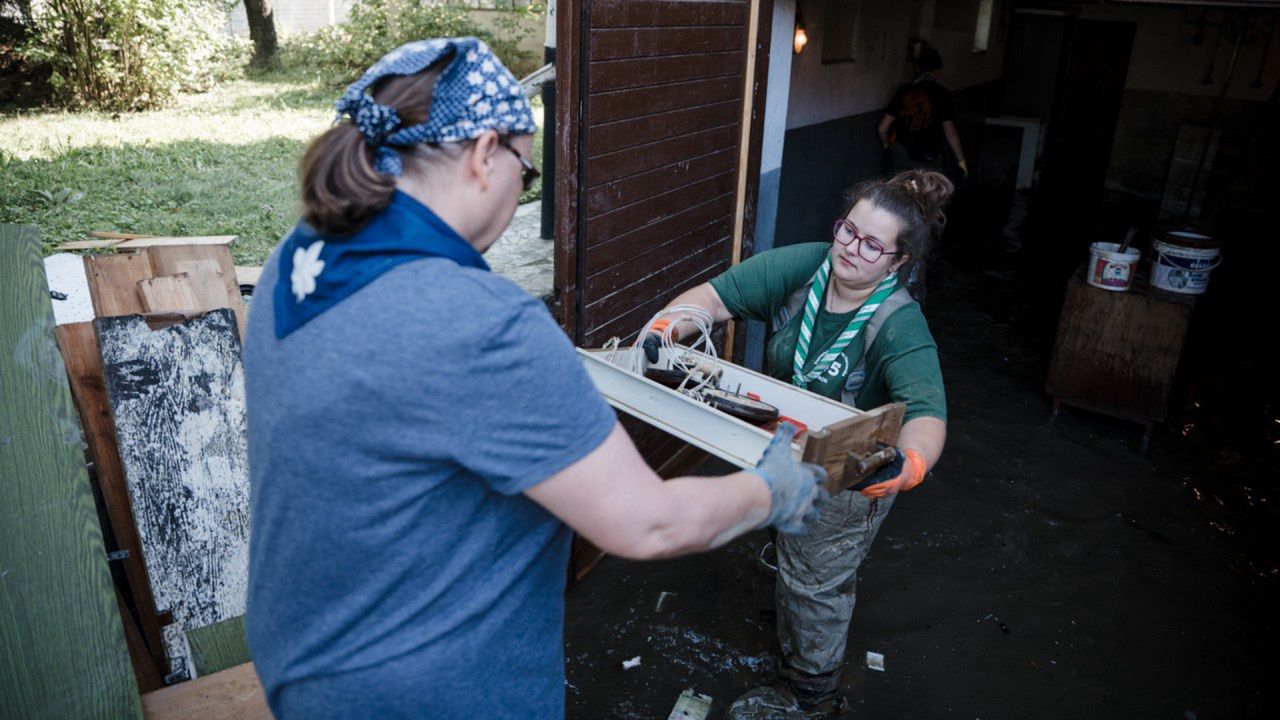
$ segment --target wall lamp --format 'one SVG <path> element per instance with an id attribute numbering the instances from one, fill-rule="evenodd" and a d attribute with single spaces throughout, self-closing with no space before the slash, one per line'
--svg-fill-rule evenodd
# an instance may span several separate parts
<path id="1" fill-rule="evenodd" d="M 799 3 L 797 3 L 796 20 L 793 43 L 794 49 L 794 53 L 800 54 L 808 42 L 808 38 L 802 12 L 799 7 Z"/>

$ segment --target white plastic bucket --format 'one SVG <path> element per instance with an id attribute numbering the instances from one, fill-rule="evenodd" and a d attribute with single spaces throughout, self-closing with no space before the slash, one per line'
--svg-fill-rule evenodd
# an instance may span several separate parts
<path id="1" fill-rule="evenodd" d="M 1095 242 L 1090 245 L 1090 262 L 1086 276 L 1086 281 L 1093 286 L 1112 291 L 1127 291 L 1131 286 L 1141 254 L 1136 248 L 1128 248 L 1122 253 L 1118 243 Z"/>
<path id="2" fill-rule="evenodd" d="M 1152 260 L 1151 285 L 1166 291 L 1184 294 L 1201 294 L 1206 291 L 1211 271 L 1220 264 L 1220 247 L 1208 236 L 1190 231 L 1174 231 L 1166 234 L 1163 240 L 1155 240 L 1153 244 L 1154 256 Z"/>

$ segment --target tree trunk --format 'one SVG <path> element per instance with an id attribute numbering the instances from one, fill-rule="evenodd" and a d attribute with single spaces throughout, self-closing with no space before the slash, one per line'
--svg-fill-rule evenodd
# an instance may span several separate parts
<path id="1" fill-rule="evenodd" d="M 269 68 L 278 66 L 277 47 L 277 37 L 271 0 L 244 0 L 250 35 L 254 48 L 251 65 L 258 68 Z"/>

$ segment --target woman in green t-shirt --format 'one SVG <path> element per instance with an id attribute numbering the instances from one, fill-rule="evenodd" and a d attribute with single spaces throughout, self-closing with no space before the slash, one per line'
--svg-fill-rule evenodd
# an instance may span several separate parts
<path id="1" fill-rule="evenodd" d="M 900 401 L 907 409 L 894 463 L 879 472 L 861 492 L 846 491 L 833 498 L 804 536 L 778 536 L 778 564 L 777 603 L 782 683 L 748 692 L 730 709 L 729 718 L 767 717 L 795 706 L 805 710 L 838 706 L 848 628 L 854 606 L 857 570 L 898 492 L 913 489 L 940 458 L 946 435 L 946 404 L 936 347 L 921 310 L 906 288 L 922 275 L 925 261 L 946 220 L 942 210 L 954 187 L 942 174 L 926 171 L 907 171 L 887 180 L 866 181 L 852 190 L 844 213 L 834 222 L 832 242 L 798 244 L 761 253 L 677 297 L 671 305 L 697 305 L 719 322 L 734 318 L 770 322 L 773 332 L 766 349 L 766 373 L 817 393 L 865 409 Z M 657 335 L 648 336 L 645 348 L 656 352 Z M 676 337 L 693 328 L 677 321 Z"/>

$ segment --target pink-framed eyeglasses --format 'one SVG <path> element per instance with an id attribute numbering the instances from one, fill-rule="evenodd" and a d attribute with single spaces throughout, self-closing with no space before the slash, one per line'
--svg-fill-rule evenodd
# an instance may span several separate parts
<path id="1" fill-rule="evenodd" d="M 855 253 L 860 257 L 870 263 L 875 263 L 882 257 L 886 255 L 896 256 L 906 254 L 902 252 L 887 252 L 881 242 L 873 237 L 859 235 L 855 226 L 845 218 L 839 218 L 834 221 L 833 232 L 833 238 L 835 242 L 843 246 L 848 246 L 856 241 L 854 248 Z"/>

